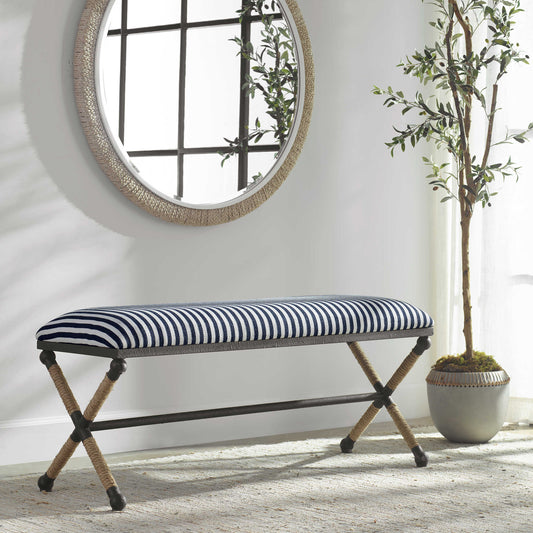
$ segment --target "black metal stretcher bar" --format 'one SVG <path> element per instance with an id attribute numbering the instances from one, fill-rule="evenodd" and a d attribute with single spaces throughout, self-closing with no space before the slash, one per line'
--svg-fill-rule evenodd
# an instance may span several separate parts
<path id="1" fill-rule="evenodd" d="M 249 414 L 314 407 L 370 401 L 384 399 L 382 394 L 375 392 L 373 393 L 340 396 L 289 401 L 222 408 L 157 415 L 100 421 L 89 424 L 88 429 L 94 431 L 168 423 Z"/>
<path id="2" fill-rule="evenodd" d="M 207 345 L 125 350 L 106 349 L 42 341 L 38 341 L 38 347 L 43 350 L 40 356 L 41 361 L 47 368 L 74 425 L 74 430 L 61 449 L 44 475 L 39 478 L 38 485 L 40 489 L 47 492 L 51 491 L 55 480 L 81 441 L 107 493 L 112 510 L 123 510 L 126 503 L 93 436 L 92 431 L 225 416 L 367 401 L 373 402 L 350 432 L 340 443 L 341 451 L 345 453 L 351 452 L 355 442 L 367 428 L 382 407 L 386 407 L 396 426 L 412 452 L 417 466 L 426 466 L 428 462 L 427 456 L 417 442 L 411 429 L 392 400 L 391 395 L 410 370 L 420 356 L 431 345 L 428 338 L 433 332 L 432 327 L 368 334 L 358 334 L 346 336 L 316 337 L 270 341 L 256 341 Z M 191 353 L 211 351 L 227 351 L 229 345 L 235 344 L 234 349 L 244 349 L 289 346 L 326 343 L 324 342 L 346 342 L 376 392 L 371 393 L 224 408 L 95 422 L 95 418 L 119 377 L 126 369 L 125 358 L 158 355 L 167 355 L 184 349 L 183 353 Z M 88 405 L 83 414 L 57 362 L 53 349 L 64 351 L 112 358 L 109 370 Z M 419 335 L 416 345 L 396 370 L 385 386 L 379 377 L 360 348 L 356 340 L 365 340 L 410 337 Z M 195 348 L 194 352 L 184 350 Z"/>

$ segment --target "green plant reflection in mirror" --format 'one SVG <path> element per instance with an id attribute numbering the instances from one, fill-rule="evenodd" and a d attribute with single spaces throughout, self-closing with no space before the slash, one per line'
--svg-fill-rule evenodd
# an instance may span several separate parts
<path id="1" fill-rule="evenodd" d="M 292 36 L 285 20 L 275 20 L 275 14 L 280 12 L 276 0 L 250 0 L 239 11 L 240 17 L 259 15 L 263 26 L 260 30 L 260 42 L 255 47 L 251 38 L 247 40 L 236 36 L 233 40 L 238 46 L 241 57 L 251 65 L 251 73 L 247 73 L 245 82 L 242 88 L 245 92 L 244 97 L 254 98 L 258 94 L 266 105 L 265 115 L 269 120 L 269 124 L 262 123 L 260 117 L 256 117 L 252 127 L 248 126 L 244 134 L 232 140 L 225 138 L 231 150 L 222 152 L 222 166 L 229 158 L 249 149 L 249 143 L 257 144 L 270 134 L 273 138 L 272 142 L 280 147 L 284 144 L 292 125 L 296 103 L 298 75 L 298 69 Z M 251 180 L 263 178 L 263 174 L 259 171 Z"/>
<path id="2" fill-rule="evenodd" d="M 99 95 L 106 127 L 121 151 L 121 156 L 139 180 L 158 195 L 180 204 L 194 206 L 223 205 L 246 193 L 269 175 L 286 146 L 293 125 L 298 97 L 298 66 L 293 33 L 277 0 L 155 0 L 116 0 L 110 4 L 100 43 L 98 61 Z"/>

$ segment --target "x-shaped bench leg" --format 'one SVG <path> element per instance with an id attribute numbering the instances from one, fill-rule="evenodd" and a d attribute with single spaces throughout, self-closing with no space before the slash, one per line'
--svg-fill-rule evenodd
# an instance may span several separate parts
<path id="1" fill-rule="evenodd" d="M 95 418 L 109 395 L 115 383 L 126 368 L 126 362 L 121 359 L 113 359 L 109 370 L 82 414 L 79 406 L 61 369 L 56 361 L 54 352 L 48 351 L 43 351 L 40 356 L 41 362 L 46 366 L 64 404 L 74 424 L 75 429 L 63 446 L 44 475 L 39 478 L 38 485 L 42 491 L 50 492 L 57 477 L 76 449 L 81 441 L 108 495 L 112 509 L 117 511 L 125 508 L 126 501 L 121 493 L 97 444 L 88 427 Z"/>
<path id="2" fill-rule="evenodd" d="M 418 443 L 410 427 L 390 397 L 424 351 L 430 347 L 430 340 L 426 337 L 420 337 L 410 354 L 406 357 L 385 386 L 381 382 L 379 377 L 356 341 L 347 343 L 353 354 L 376 391 L 383 397 L 373 402 L 358 422 L 340 444 L 342 452 L 347 453 L 352 451 L 355 441 L 361 436 L 383 406 L 385 406 L 398 429 L 414 456 L 416 465 L 420 467 L 428 465 L 428 458 Z"/>

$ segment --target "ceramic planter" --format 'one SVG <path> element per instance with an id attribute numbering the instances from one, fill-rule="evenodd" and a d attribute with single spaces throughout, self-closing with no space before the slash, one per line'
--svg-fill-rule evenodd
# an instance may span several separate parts
<path id="1" fill-rule="evenodd" d="M 487 372 L 446 372 L 431 370 L 426 379 L 430 412 L 435 426 L 442 435 L 452 442 L 471 443 L 481 443 L 489 441 L 501 428 L 505 419 L 509 395 L 509 377 L 505 371 Z"/>

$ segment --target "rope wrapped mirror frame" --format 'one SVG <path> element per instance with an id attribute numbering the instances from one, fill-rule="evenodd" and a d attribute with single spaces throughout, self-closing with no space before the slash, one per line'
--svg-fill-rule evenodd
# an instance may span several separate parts
<path id="1" fill-rule="evenodd" d="M 307 134 L 311 116 L 314 92 L 314 68 L 309 35 L 296 0 L 276 0 L 295 38 L 295 46 L 298 63 L 298 95 L 291 132 L 271 171 L 242 194 L 227 203 L 195 206 L 166 197 L 141 179 L 135 170 L 135 166 L 129 163 L 127 155 L 117 138 L 110 131 L 99 99 L 98 88 L 98 54 L 105 21 L 114 0 L 87 0 L 79 23 L 74 54 L 74 92 L 81 124 L 91 150 L 103 171 L 122 194 L 139 207 L 157 217 L 172 223 L 199 226 L 206 226 L 229 222 L 250 213 L 268 199 L 281 185 L 292 169 L 300 153 Z"/>

